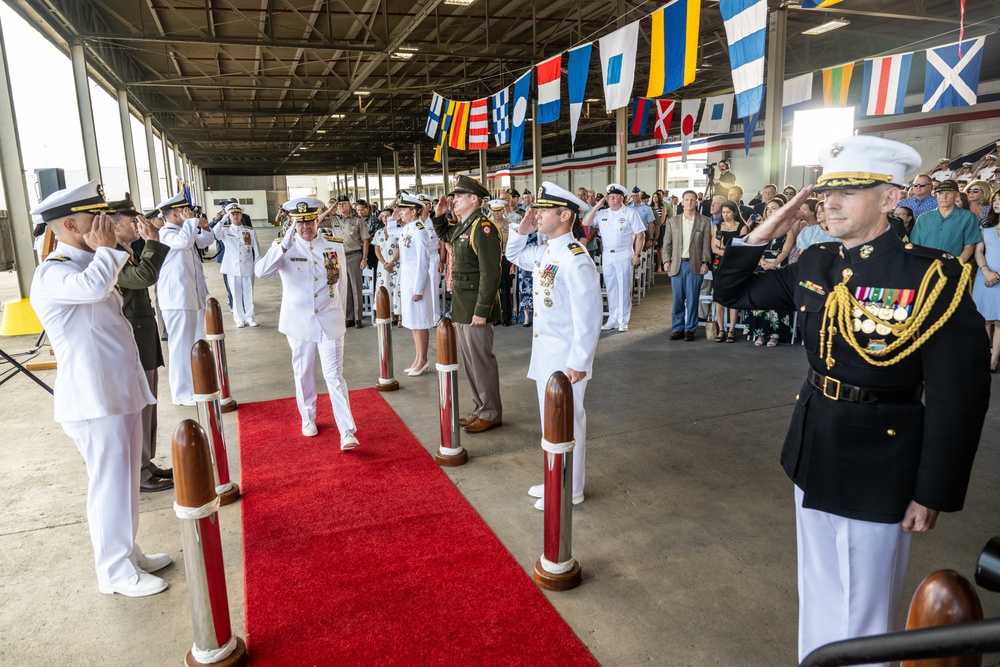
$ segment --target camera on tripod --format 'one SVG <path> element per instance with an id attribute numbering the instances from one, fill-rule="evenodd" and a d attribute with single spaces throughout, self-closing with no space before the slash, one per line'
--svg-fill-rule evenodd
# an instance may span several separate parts
<path id="1" fill-rule="evenodd" d="M 713 180 L 714 174 L 718 163 L 711 163 L 706 166 L 702 171 L 703 174 L 707 176 L 710 181 Z"/>

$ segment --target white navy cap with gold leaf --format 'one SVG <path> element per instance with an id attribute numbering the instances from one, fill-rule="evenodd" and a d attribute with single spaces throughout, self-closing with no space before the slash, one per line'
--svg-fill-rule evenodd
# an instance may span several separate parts
<path id="1" fill-rule="evenodd" d="M 54 192 L 44 199 L 30 211 L 30 215 L 38 215 L 45 222 L 61 219 L 77 213 L 90 213 L 113 212 L 105 197 L 103 186 L 95 180 L 75 188 L 68 188 Z"/>
<path id="2" fill-rule="evenodd" d="M 327 207 L 323 202 L 315 198 L 309 197 L 297 198 L 287 201 L 282 205 L 282 209 L 288 213 L 290 218 L 295 222 L 310 222 L 316 219 L 320 211 Z"/>
<path id="3" fill-rule="evenodd" d="M 922 162 L 920 154 L 909 145 L 875 136 L 860 135 L 844 137 L 833 142 L 820 149 L 817 159 L 823 170 L 814 190 L 819 192 L 834 189 L 858 189 L 874 187 L 883 184 L 903 185 L 908 182 L 908 178 L 917 172 Z"/>
<path id="4" fill-rule="evenodd" d="M 563 188 L 553 183 L 547 181 L 543 181 L 534 204 L 535 208 L 544 208 L 565 207 L 577 213 L 589 208 L 587 204 L 574 194 Z"/>

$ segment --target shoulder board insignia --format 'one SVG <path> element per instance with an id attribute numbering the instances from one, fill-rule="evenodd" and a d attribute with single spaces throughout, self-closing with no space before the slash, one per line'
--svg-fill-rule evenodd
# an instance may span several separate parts
<path id="1" fill-rule="evenodd" d="M 279 236 L 274 240 L 274 244 L 277 245 L 281 244 L 284 240 L 284 238 L 283 236 Z"/>
<path id="2" fill-rule="evenodd" d="M 422 230 L 424 229 L 424 225 L 419 221 L 418 220 L 415 224 L 416 228 L 420 230 Z"/>
<path id="3" fill-rule="evenodd" d="M 46 258 L 46 261 L 53 261 L 64 262 L 69 260 L 69 258 L 64 256 L 50 256 Z"/>
<path id="4" fill-rule="evenodd" d="M 586 251 L 579 243 L 575 242 L 570 242 L 567 247 L 568 247 L 573 255 L 578 255 L 587 253 Z"/>
<path id="5" fill-rule="evenodd" d="M 339 237 L 335 237 L 331 235 L 324 235 L 325 240 L 329 241 L 330 242 L 339 243 L 343 244 L 343 239 Z"/>

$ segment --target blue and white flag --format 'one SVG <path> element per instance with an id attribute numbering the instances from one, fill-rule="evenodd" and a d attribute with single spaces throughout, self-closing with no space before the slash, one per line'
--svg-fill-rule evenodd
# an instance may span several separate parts
<path id="1" fill-rule="evenodd" d="M 639 22 L 636 21 L 613 32 L 599 40 L 599 47 L 602 65 L 603 81 L 607 112 L 626 106 L 631 102 L 636 62 L 636 54 L 638 38 Z"/>
<path id="2" fill-rule="evenodd" d="M 702 134 L 723 134 L 729 132 L 732 121 L 734 94 L 728 93 L 717 96 L 710 97 L 705 100 L 705 106 L 699 131 Z"/>
<path id="3" fill-rule="evenodd" d="M 510 154 L 510 166 L 515 166 L 521 163 L 523 158 L 525 122 L 528 108 L 528 97 L 530 86 L 532 69 L 530 69 L 514 83 L 514 105 L 512 117 L 511 149 Z"/>
<path id="4" fill-rule="evenodd" d="M 755 113 L 748 117 L 743 119 L 743 129 L 744 137 L 745 155 L 748 156 L 759 119 L 759 114 Z"/>
<path id="5" fill-rule="evenodd" d="M 509 141 L 509 86 L 491 96 L 491 114 L 493 129 L 495 140 L 497 146 L 503 145 Z"/>
<path id="6" fill-rule="evenodd" d="M 763 86 L 767 13 L 767 0 L 721 0 L 720 7 L 729 44 L 729 52 L 736 99 L 737 117 L 746 118 L 759 112 L 763 99 Z"/>
<path id="7" fill-rule="evenodd" d="M 982 49 L 986 37 L 981 37 L 972 41 L 971 47 L 960 56 L 961 42 L 926 50 L 927 67 L 926 67 L 923 112 L 953 107 L 975 105 L 982 61 Z"/>
<path id="8" fill-rule="evenodd" d="M 435 139 L 437 135 L 444 103 L 444 98 L 437 93 L 433 93 L 432 100 L 425 128 L 425 132 L 430 138 Z"/>
<path id="9" fill-rule="evenodd" d="M 569 93 L 571 136 L 571 147 L 575 142 L 575 136 L 584 101 L 592 50 L 592 42 L 568 51 L 568 72 L 567 77 Z"/>

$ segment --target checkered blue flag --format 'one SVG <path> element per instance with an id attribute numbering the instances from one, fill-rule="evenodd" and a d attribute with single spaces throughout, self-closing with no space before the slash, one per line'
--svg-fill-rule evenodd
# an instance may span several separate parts
<path id="1" fill-rule="evenodd" d="M 491 96 L 491 104 L 492 108 L 491 115 L 496 145 L 502 145 L 509 142 L 509 87 L 508 87 Z"/>
<path id="2" fill-rule="evenodd" d="M 425 128 L 425 133 L 433 139 L 436 139 L 441 118 L 442 111 L 444 103 L 444 98 L 434 92 Z"/>

